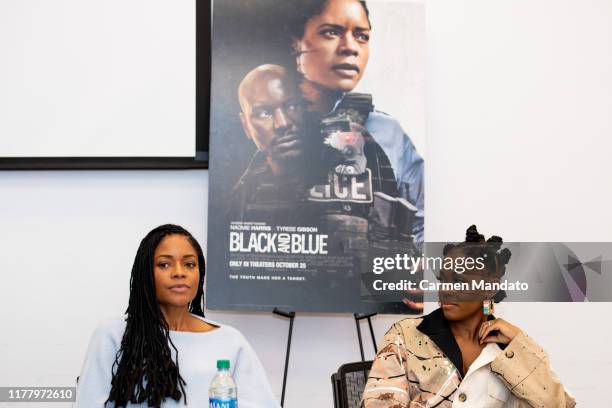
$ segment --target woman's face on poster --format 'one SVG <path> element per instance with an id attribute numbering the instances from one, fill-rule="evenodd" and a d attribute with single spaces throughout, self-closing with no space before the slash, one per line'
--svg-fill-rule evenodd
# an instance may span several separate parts
<path id="1" fill-rule="evenodd" d="M 298 41 L 298 70 L 304 75 L 305 79 L 332 90 L 346 92 L 351 91 L 357 84 L 363 75 L 369 58 L 370 25 L 363 6 L 357 0 L 329 0 L 321 14 L 312 17 L 306 22 L 303 38 Z"/>

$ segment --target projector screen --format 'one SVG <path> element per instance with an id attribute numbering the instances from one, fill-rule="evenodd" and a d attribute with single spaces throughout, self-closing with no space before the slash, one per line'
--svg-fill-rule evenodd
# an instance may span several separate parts
<path id="1" fill-rule="evenodd" d="M 178 158 L 193 159 L 196 155 L 196 1 L 151 0 L 56 0 L 49 2 L 34 0 L 3 0 L 0 4 L 0 51 L 2 55 L 0 72 L 0 160 L 24 158 L 35 159 L 124 158 Z"/>

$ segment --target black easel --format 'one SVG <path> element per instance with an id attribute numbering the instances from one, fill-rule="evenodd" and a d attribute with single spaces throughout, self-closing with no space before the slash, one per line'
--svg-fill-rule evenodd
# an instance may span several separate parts
<path id="1" fill-rule="evenodd" d="M 354 315 L 358 337 L 360 352 L 362 361 L 365 361 L 365 357 L 364 353 L 363 344 L 360 325 L 360 321 L 367 318 L 373 345 L 375 355 L 377 351 L 377 346 L 376 344 L 374 332 L 371 320 L 371 317 L 375 316 L 378 313 L 360 314 L 354 314 Z"/>
<path id="2" fill-rule="evenodd" d="M 282 311 L 275 307 L 272 313 L 280 316 L 285 317 L 290 319 L 287 346 L 285 363 L 283 381 L 281 399 L 281 407 L 284 407 L 284 402 L 286 386 L 289 360 L 290 355 L 290 351 L 292 336 L 293 324 L 295 316 L 295 312 L 288 312 Z"/>
<path id="3" fill-rule="evenodd" d="M 280 310 L 275 307 L 272 313 L 289 319 L 289 326 L 287 346 L 284 371 L 283 380 L 281 399 L 281 407 L 284 407 L 284 402 L 286 387 L 289 361 L 292 336 L 293 324 L 295 316 L 295 312 L 288 312 Z M 363 348 L 363 344 L 360 326 L 360 321 L 367 318 L 375 355 L 377 350 L 374 332 L 371 320 L 371 318 L 378 313 L 370 313 L 368 314 L 354 314 L 356 325 L 360 351 L 362 361 L 365 361 L 365 357 Z"/>

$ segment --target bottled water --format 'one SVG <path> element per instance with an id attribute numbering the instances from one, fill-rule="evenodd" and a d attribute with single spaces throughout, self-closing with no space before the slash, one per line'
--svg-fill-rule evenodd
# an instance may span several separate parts
<path id="1" fill-rule="evenodd" d="M 230 365 L 229 360 L 217 360 L 217 373 L 211 383 L 209 390 L 209 408 L 237 408 L 237 390 L 236 385 L 229 371 Z"/>

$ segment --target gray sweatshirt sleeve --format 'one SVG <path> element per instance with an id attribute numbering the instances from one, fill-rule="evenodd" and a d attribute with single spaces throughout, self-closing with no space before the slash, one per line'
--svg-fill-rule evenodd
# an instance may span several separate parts
<path id="1" fill-rule="evenodd" d="M 104 407 L 111 389 L 112 367 L 115 360 L 115 357 L 120 345 L 121 337 L 117 338 L 116 331 L 117 322 L 110 322 L 102 325 L 97 328 L 91 338 L 87 351 L 85 359 L 79 378 L 77 389 L 76 401 L 72 407 L 92 408 Z"/>
<path id="2" fill-rule="evenodd" d="M 241 345 L 236 362 L 236 366 L 233 374 L 235 379 L 238 391 L 238 400 L 240 408 L 279 408 L 280 405 L 273 393 L 265 371 L 258 357 L 253 349 L 241 333 Z"/>

